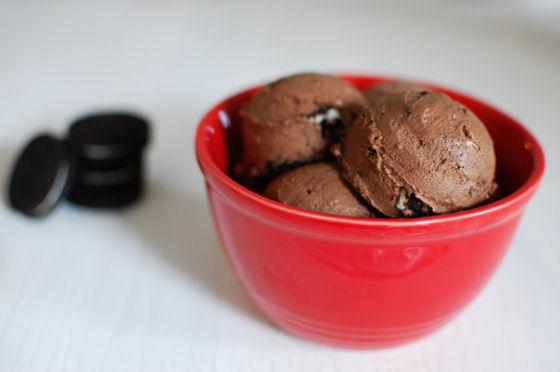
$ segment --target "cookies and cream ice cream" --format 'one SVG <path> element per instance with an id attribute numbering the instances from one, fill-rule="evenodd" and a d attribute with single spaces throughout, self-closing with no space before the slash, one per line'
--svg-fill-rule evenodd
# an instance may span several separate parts
<path id="1" fill-rule="evenodd" d="M 346 137 L 333 147 L 333 152 L 341 165 L 343 176 L 368 203 L 385 215 L 391 217 L 405 217 L 447 213 L 461 210 L 478 205 L 488 200 L 496 189 L 495 177 L 496 161 L 492 140 L 487 130 L 478 117 L 463 105 L 440 92 L 406 90 L 380 99 L 347 128 Z"/>
<path id="2" fill-rule="evenodd" d="M 416 91 L 418 92 L 428 90 L 416 84 L 404 81 L 393 81 L 374 85 L 365 90 L 364 94 L 368 100 L 371 104 L 375 104 L 379 99 L 389 95 L 403 92 L 408 91 Z"/>
<path id="3" fill-rule="evenodd" d="M 269 184 L 264 195 L 281 203 L 300 208 L 323 213 L 355 217 L 371 217 L 375 216 L 368 206 L 341 176 L 336 164 L 327 162 L 321 162 L 302 166 L 287 172 L 281 175 Z"/>
<path id="4" fill-rule="evenodd" d="M 284 78 L 263 87 L 240 112 L 243 149 L 242 163 L 237 167 L 238 172 L 253 177 L 275 174 L 301 164 L 323 159 L 328 155 L 330 145 L 337 132 L 343 125 L 351 122 L 368 104 L 363 94 L 350 84 L 334 76 L 319 74 L 300 74 Z"/>

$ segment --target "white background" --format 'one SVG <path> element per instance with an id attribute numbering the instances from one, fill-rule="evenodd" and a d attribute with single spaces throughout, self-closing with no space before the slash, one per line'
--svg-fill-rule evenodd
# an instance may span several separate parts
<path id="1" fill-rule="evenodd" d="M 65 203 L 46 219 L 32 220 L 0 205 L 0 371 L 519 371 L 557 371 L 560 365 L 560 246 L 559 242 L 560 186 L 560 14 L 555 3 L 542 0 L 534 7 L 503 8 L 507 1 L 483 6 L 478 1 L 457 6 L 400 4 L 392 6 L 355 1 L 350 4 L 317 2 L 304 5 L 235 4 L 228 2 L 182 3 L 143 1 L 133 4 L 88 2 L 78 6 L 57 2 L 0 1 L 0 181 L 4 185 L 17 150 L 33 135 L 44 129 L 62 135 L 71 119 L 96 108 L 131 108 L 148 115 L 155 131 L 148 153 L 148 194 L 139 204 L 119 212 L 92 211 Z M 404 347 L 380 351 L 350 351 L 331 348 L 296 339 L 272 326 L 251 303 L 224 258 L 208 211 L 202 177 L 195 162 L 193 138 L 198 119 L 218 100 L 250 85 L 300 71 L 387 73 L 402 77 L 422 79 L 454 87 L 492 103 L 520 120 L 544 143 L 549 166 L 542 187 L 530 205 L 508 255 L 483 293 L 454 321 L 432 336 Z"/>

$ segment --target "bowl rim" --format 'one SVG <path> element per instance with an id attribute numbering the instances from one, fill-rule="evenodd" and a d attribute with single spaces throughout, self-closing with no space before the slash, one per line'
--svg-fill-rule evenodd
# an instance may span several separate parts
<path id="1" fill-rule="evenodd" d="M 534 149 L 535 159 L 535 165 L 531 173 L 523 184 L 507 196 L 487 204 L 462 211 L 432 216 L 403 218 L 370 218 L 350 217 L 311 211 L 286 205 L 263 196 L 238 183 L 219 167 L 212 158 L 206 144 L 206 136 L 207 130 L 222 110 L 224 104 L 261 88 L 264 84 L 255 85 L 238 92 L 223 99 L 206 112 L 198 124 L 195 137 L 195 150 L 199 165 L 203 173 L 205 168 L 217 180 L 231 191 L 244 198 L 249 199 L 262 207 L 295 216 L 307 218 L 312 220 L 363 227 L 403 228 L 422 225 L 433 225 L 453 222 L 457 222 L 490 214 L 495 214 L 527 199 L 536 191 L 544 175 L 546 161 L 543 149 L 540 143 L 532 133 L 516 119 L 482 100 L 460 91 L 437 84 L 417 80 L 405 79 L 415 83 L 449 92 L 468 99 L 501 116 L 512 125 L 522 132 L 529 140 Z M 388 75 L 336 73 L 334 75 L 352 84 L 352 80 L 367 79 L 374 79 L 379 81 L 402 80 L 397 77 Z M 206 180 L 208 183 L 208 175 L 204 174 Z"/>

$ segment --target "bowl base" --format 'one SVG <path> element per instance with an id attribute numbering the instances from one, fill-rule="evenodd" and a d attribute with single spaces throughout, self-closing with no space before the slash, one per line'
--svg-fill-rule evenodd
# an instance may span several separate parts
<path id="1" fill-rule="evenodd" d="M 390 348 L 400 346 L 422 338 L 442 327 L 454 318 L 459 312 L 453 313 L 437 320 L 408 327 L 364 329 L 328 325 L 307 319 L 287 312 L 262 299 L 252 298 L 257 305 L 273 323 L 283 330 L 300 338 L 322 344 L 341 348 L 366 350 Z"/>

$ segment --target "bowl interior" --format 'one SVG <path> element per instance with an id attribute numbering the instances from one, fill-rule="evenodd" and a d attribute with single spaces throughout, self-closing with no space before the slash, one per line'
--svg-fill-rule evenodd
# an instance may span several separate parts
<path id="1" fill-rule="evenodd" d="M 430 89 L 444 92 L 470 109 L 482 120 L 493 138 L 497 160 L 497 181 L 499 185 L 499 198 L 504 198 L 522 187 L 544 170 L 544 157 L 540 146 L 529 132 L 514 120 L 507 115 L 475 99 L 448 89 L 430 84 L 419 83 Z M 211 159 L 221 171 L 231 177 L 233 167 L 240 161 L 242 152 L 238 111 L 260 88 L 256 87 L 241 93 L 226 100 L 215 107 L 203 120 L 199 129 L 204 137 L 204 143 Z M 374 84 L 380 83 L 388 80 L 387 78 L 355 76 L 340 76 L 360 89 L 364 89 Z M 258 189 L 264 185 L 243 183 L 253 190 Z"/>

